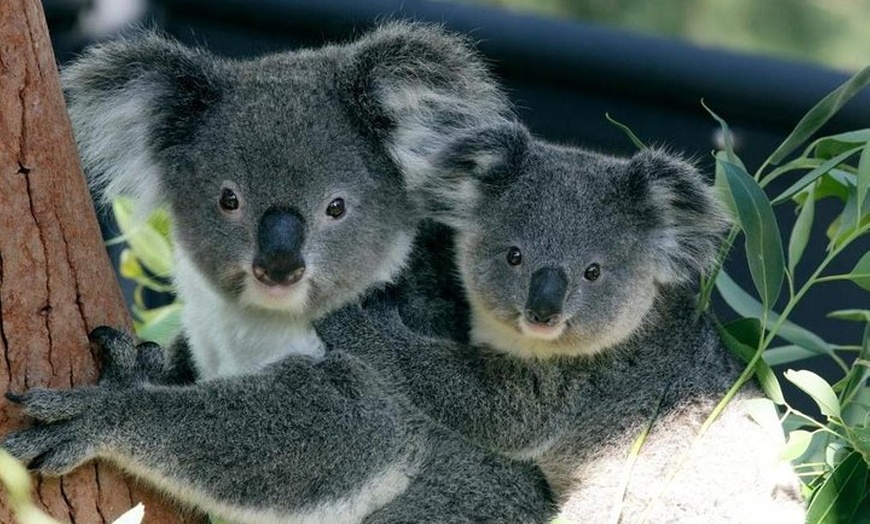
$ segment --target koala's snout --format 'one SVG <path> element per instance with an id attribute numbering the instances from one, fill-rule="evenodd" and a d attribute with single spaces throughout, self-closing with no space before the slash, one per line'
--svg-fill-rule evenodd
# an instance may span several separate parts
<path id="1" fill-rule="evenodd" d="M 293 285 L 301 279 L 305 270 L 305 266 L 301 251 L 304 240 L 304 221 L 300 215 L 292 210 L 280 208 L 271 208 L 262 215 L 257 230 L 257 251 L 254 258 L 252 270 L 255 277 L 262 283 L 270 286 L 281 285 Z"/>
<path id="2" fill-rule="evenodd" d="M 551 267 L 543 267 L 534 272 L 531 278 L 527 301 L 525 307 L 525 319 L 532 324 L 552 326 L 559 322 L 563 309 L 563 304 L 567 288 L 567 279 L 563 270 Z"/>

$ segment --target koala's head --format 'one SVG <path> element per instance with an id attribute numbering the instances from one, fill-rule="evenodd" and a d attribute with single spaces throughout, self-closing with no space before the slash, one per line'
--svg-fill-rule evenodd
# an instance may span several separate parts
<path id="1" fill-rule="evenodd" d="M 64 86 L 73 127 L 87 174 L 108 201 L 122 194 L 136 198 L 143 213 L 163 204 L 171 212 L 182 274 L 178 281 L 182 295 L 186 286 L 208 286 L 227 302 L 311 319 L 353 299 L 371 285 L 389 280 L 403 263 L 419 220 L 427 213 L 417 188 L 426 185 L 465 191 L 456 176 L 442 183 L 415 170 L 415 158 L 444 143 L 447 134 L 509 112 L 508 105 L 467 41 L 431 26 L 393 23 L 352 43 L 274 55 L 251 61 L 232 61 L 150 34 L 93 48 L 63 73 Z"/>
<path id="2" fill-rule="evenodd" d="M 727 220 L 709 186 L 690 164 L 660 151 L 643 150 L 627 160 L 533 140 L 522 126 L 509 125 L 476 131 L 457 140 L 434 157 L 433 165 L 445 171 L 472 171 L 482 182 L 458 226 L 457 241 L 458 262 L 473 313 L 472 338 L 501 350 L 533 357 L 593 354 L 624 340 L 642 324 L 662 286 L 687 283 L 713 262 Z"/>

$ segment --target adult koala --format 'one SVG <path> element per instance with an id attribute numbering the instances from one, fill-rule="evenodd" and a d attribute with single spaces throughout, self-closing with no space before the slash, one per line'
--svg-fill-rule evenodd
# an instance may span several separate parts
<path id="1" fill-rule="evenodd" d="M 448 135 L 508 114 L 507 104 L 466 41 L 429 26 L 391 23 L 352 43 L 276 55 L 245 62 L 223 60 L 151 35 L 94 48 L 64 73 L 67 99 L 84 164 L 109 196 L 134 195 L 146 211 L 159 203 L 167 205 L 173 220 L 180 272 L 176 279 L 185 306 L 184 329 L 192 365 L 164 368 L 161 349 L 151 343 L 136 347 L 131 339 L 105 327 L 91 335 L 104 349 L 106 362 L 99 385 L 65 391 L 35 390 L 7 397 L 43 423 L 6 438 L 3 446 L 45 474 L 62 474 L 95 457 L 107 459 L 182 500 L 223 518 L 242 523 L 546 522 L 554 511 L 550 491 L 537 468 L 484 451 L 428 419 L 408 401 L 390 370 L 380 370 L 365 358 L 369 349 L 381 346 L 378 334 L 335 338 L 333 350 L 326 351 L 310 323 L 391 278 L 402 267 L 419 221 L 430 211 L 422 195 L 470 192 L 470 182 L 452 176 L 440 180 L 412 167 L 448 141 Z"/>
<path id="2" fill-rule="evenodd" d="M 750 417 L 752 402 L 764 396 L 755 384 L 745 385 L 703 437 L 697 438 L 699 428 L 744 367 L 721 344 L 709 318 L 696 316 L 694 282 L 713 262 L 727 221 L 711 189 L 691 165 L 661 151 L 643 150 L 627 160 L 533 140 L 521 125 L 505 125 L 478 130 L 459 138 L 431 158 L 429 168 L 446 178 L 473 171 L 483 183 L 465 200 L 445 201 L 445 217 L 457 227 L 455 233 L 430 224 L 420 244 L 455 257 L 453 266 L 424 249 L 415 253 L 408 271 L 392 292 L 402 318 L 382 303 L 372 303 L 367 318 L 350 310 L 325 322 L 324 337 L 342 325 L 344 334 L 391 325 L 391 350 L 384 350 L 383 366 L 398 370 L 411 401 L 428 415 L 487 448 L 539 464 L 559 498 L 565 519 L 575 522 L 641 522 L 667 523 L 804 522 L 798 479 L 780 455 L 785 440 L 771 404 L 767 402 L 766 420 Z M 650 427 L 633 469 L 627 469 L 632 443 Z M 471 341 L 474 345 L 450 342 L 432 335 Z"/>
<path id="3" fill-rule="evenodd" d="M 68 107 L 85 169 L 107 201 L 121 195 L 133 197 L 143 213 L 165 204 L 172 216 L 178 273 L 174 278 L 183 304 L 184 336 L 175 347 L 191 353 L 192 366 L 175 367 L 169 380 L 217 377 L 254 371 L 291 353 L 321 357 L 324 349 L 310 322 L 359 296 L 372 285 L 389 281 L 403 266 L 426 203 L 420 201 L 420 188 L 440 185 L 439 180 L 412 176 L 402 168 L 441 144 L 452 132 L 508 114 L 509 106 L 471 46 L 463 39 L 431 26 L 395 23 L 382 27 L 353 43 L 272 55 L 245 62 L 220 59 L 151 34 L 94 47 L 62 74 Z M 463 192 L 462 181 L 443 190 Z"/>

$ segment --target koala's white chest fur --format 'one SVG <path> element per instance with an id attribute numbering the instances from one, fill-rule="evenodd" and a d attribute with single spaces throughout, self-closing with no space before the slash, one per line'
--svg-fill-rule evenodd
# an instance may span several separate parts
<path id="1" fill-rule="evenodd" d="M 198 271 L 183 249 L 178 248 L 176 259 L 176 282 L 179 294 L 184 303 L 182 318 L 192 356 L 201 380 L 254 372 L 289 355 L 302 355 L 319 359 L 324 355 L 325 347 L 308 319 L 293 318 L 286 315 L 241 306 L 230 302 L 214 290 Z"/>

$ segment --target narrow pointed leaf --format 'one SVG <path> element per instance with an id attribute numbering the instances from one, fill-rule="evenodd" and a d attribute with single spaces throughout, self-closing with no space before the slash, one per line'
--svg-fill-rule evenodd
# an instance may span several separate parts
<path id="1" fill-rule="evenodd" d="M 797 345 L 787 345 L 765 350 L 763 357 L 769 366 L 778 366 L 818 356 L 820 355 L 816 352 Z"/>
<path id="2" fill-rule="evenodd" d="M 744 317 L 761 318 L 763 307 L 759 302 L 740 287 L 725 271 L 720 271 L 716 283 L 716 287 L 725 302 L 736 312 Z M 819 355 L 833 355 L 833 349 L 822 338 L 806 329 L 790 321 L 786 320 L 779 329 L 778 336 L 794 344 L 798 345 Z M 768 313 L 766 329 L 771 329 L 778 320 L 779 315 L 772 311 Z"/>
<path id="3" fill-rule="evenodd" d="M 715 324 L 724 345 L 743 361 L 748 364 L 753 357 L 761 334 L 760 325 L 757 319 L 751 318 L 739 320 L 725 325 Z M 779 405 L 785 405 L 785 400 L 779 383 L 773 371 L 765 361 L 761 360 L 755 364 L 754 373 L 765 394 L 775 403 Z"/>
<path id="4" fill-rule="evenodd" d="M 865 143 L 870 142 L 870 128 L 865 128 L 819 138 L 812 143 L 805 151 L 803 156 L 812 156 L 822 159 L 828 159 L 856 146 Z"/>
<path id="5" fill-rule="evenodd" d="M 816 374 L 807 370 L 789 370 L 784 373 L 785 378 L 794 384 L 800 389 L 809 395 L 815 401 L 823 415 L 830 417 L 840 417 L 840 405 L 837 397 L 830 385 L 826 381 Z"/>
<path id="6" fill-rule="evenodd" d="M 704 100 L 701 100 L 701 104 L 706 111 L 719 123 L 723 137 L 724 150 L 727 160 L 739 166 L 745 170 L 745 167 L 742 162 L 736 154 L 734 149 L 733 136 L 726 121 L 714 112 L 705 104 Z"/>
<path id="7" fill-rule="evenodd" d="M 779 195 L 772 200 L 774 205 L 784 202 L 803 189 L 811 183 L 834 168 L 841 164 L 850 157 L 866 148 L 862 145 L 851 149 L 832 158 L 824 162 L 804 175 L 797 181 Z"/>
<path id="8" fill-rule="evenodd" d="M 859 160 L 857 176 L 857 201 L 859 206 L 857 215 L 858 221 L 867 212 L 866 205 L 866 198 L 870 184 L 870 147 L 866 146 L 863 151 Z"/>
<path id="9" fill-rule="evenodd" d="M 783 249 L 776 219 L 769 201 L 756 181 L 737 165 L 723 160 L 722 167 L 736 208 L 738 221 L 744 233 L 747 260 L 754 284 L 764 307 L 768 309 L 772 308 L 779 294 L 784 276 L 785 263 Z"/>
<path id="10" fill-rule="evenodd" d="M 870 464 L 870 427 L 854 427 L 846 426 L 846 433 L 850 443 L 853 448 L 860 453 L 867 464 Z"/>
<path id="11" fill-rule="evenodd" d="M 869 251 L 863 255 L 851 272 L 848 278 L 864 289 L 870 291 L 870 251 Z"/>
<path id="12" fill-rule="evenodd" d="M 856 510 L 866 493 L 868 469 L 858 452 L 852 452 L 832 471 L 820 488 L 816 491 L 808 509 L 806 522 L 818 524 L 838 524 L 849 523 Z"/>
<path id="13" fill-rule="evenodd" d="M 870 82 L 870 65 L 859 71 L 843 84 L 825 97 L 810 110 L 799 122 L 790 134 L 768 159 L 768 164 L 777 165 L 816 132 L 856 94 Z"/>
<path id="14" fill-rule="evenodd" d="M 813 437 L 813 433 L 805 430 L 795 430 L 790 432 L 789 432 L 786 446 L 783 450 L 780 456 L 783 460 L 792 461 L 802 456 L 806 451 L 808 449 Z"/>
<path id="15" fill-rule="evenodd" d="M 636 135 L 628 126 L 612 118 L 609 113 L 605 113 L 605 117 L 608 121 L 616 126 L 623 131 L 635 146 L 640 150 L 646 149 L 647 147 Z"/>
<path id="16" fill-rule="evenodd" d="M 864 309 L 846 309 L 844 310 L 839 310 L 833 311 L 827 314 L 827 317 L 842 320 L 870 323 L 870 310 Z"/>
<path id="17" fill-rule="evenodd" d="M 796 267 L 802 256 L 808 241 L 814 218 L 815 203 L 814 184 L 808 186 L 807 197 L 801 208 L 789 238 L 788 251 L 788 267 L 790 275 L 794 275 Z"/>

